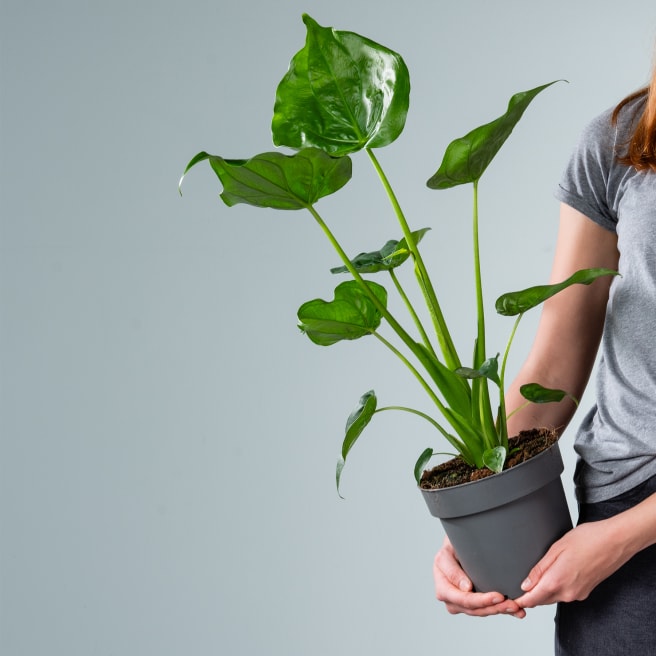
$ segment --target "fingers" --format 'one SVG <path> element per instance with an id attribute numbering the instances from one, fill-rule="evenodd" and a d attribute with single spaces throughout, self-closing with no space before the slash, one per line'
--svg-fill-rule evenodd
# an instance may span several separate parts
<path id="1" fill-rule="evenodd" d="M 521 589 L 526 593 L 515 600 L 522 608 L 529 608 L 541 605 L 552 603 L 557 600 L 545 576 L 550 568 L 556 561 L 561 550 L 560 540 L 551 547 L 545 555 L 531 570 L 521 585 Z"/>
<path id="2" fill-rule="evenodd" d="M 442 548 L 436 555 L 434 561 L 434 570 L 437 569 L 442 576 L 453 586 L 464 592 L 470 592 L 473 588 L 473 584 L 461 567 L 458 561 L 452 546 L 447 537 Z"/>
<path id="3" fill-rule="evenodd" d="M 436 555 L 434 562 L 434 575 L 436 598 L 445 604 L 447 611 L 452 614 L 463 613 L 473 616 L 486 616 L 500 614 L 509 614 L 522 619 L 526 613 L 515 601 L 506 598 L 498 592 L 474 593 L 472 583 L 460 566 L 450 543 L 446 539 L 444 546 Z"/>

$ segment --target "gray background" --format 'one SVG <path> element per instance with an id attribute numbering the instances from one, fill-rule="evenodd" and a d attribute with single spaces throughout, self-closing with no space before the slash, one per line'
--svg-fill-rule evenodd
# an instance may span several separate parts
<path id="1" fill-rule="evenodd" d="M 460 346 L 469 350 L 474 331 L 469 269 L 469 191 L 431 192 L 424 187 L 450 140 L 502 113 L 511 94 L 557 78 L 568 78 L 538 98 L 480 186 L 487 298 L 547 279 L 558 221 L 552 191 L 582 124 L 648 79 L 656 25 L 656 5 L 650 0 L 529 3 L 524 1 L 296 2 L 2 0 L 0 12 L 1 65 L 0 404 L 0 652 L 5 656 L 256 654 L 284 655 L 448 653 L 525 654 L 550 654 L 553 608 L 532 610 L 526 620 L 450 617 L 433 598 L 430 561 L 443 536 L 414 487 L 411 472 L 417 454 L 429 444 L 440 445 L 427 425 L 412 416 L 387 413 L 374 421 L 344 472 L 344 502 L 334 493 L 334 468 L 346 417 L 361 393 L 375 386 L 382 403 L 425 406 L 420 389 L 374 340 L 320 349 L 296 332 L 295 309 L 308 298 L 331 296 L 335 280 L 326 272 L 337 260 L 309 215 L 226 207 L 217 198 L 219 186 L 206 165 L 189 176 L 180 199 L 175 185 L 188 159 L 202 149 L 238 159 L 271 149 L 269 127 L 275 87 L 306 36 L 300 13 L 307 11 L 321 24 L 358 32 L 401 52 L 412 73 L 412 105 L 404 135 L 379 156 L 414 227 L 432 226 L 425 248 Z M 345 190 L 317 206 L 352 253 L 378 246 L 399 233 L 366 157 L 355 157 L 355 178 Z M 490 318 L 490 351 L 503 348 L 510 324 Z M 512 364 L 515 369 L 529 345 L 537 316 L 523 325 Z M 570 480 L 572 463 L 570 430 L 564 439 Z M 461 291 L 448 288 L 458 275 L 463 277 Z"/>

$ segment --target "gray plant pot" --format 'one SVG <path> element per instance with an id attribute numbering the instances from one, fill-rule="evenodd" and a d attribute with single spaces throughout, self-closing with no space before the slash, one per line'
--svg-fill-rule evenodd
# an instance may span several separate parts
<path id="1" fill-rule="evenodd" d="M 477 481 L 447 488 L 421 491 L 432 515 L 439 518 L 463 568 L 471 579 L 477 591 L 497 591 L 513 599 L 523 594 L 520 585 L 529 572 L 554 542 L 573 527 L 560 476 L 564 468 L 558 442 L 542 453 L 521 464 L 499 473 Z"/>

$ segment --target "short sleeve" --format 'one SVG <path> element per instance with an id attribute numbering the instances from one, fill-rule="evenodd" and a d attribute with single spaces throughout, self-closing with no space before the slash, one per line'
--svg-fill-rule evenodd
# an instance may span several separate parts
<path id="1" fill-rule="evenodd" d="M 610 201 L 614 196 L 611 186 L 613 177 L 612 172 L 615 154 L 616 129 L 611 120 L 612 110 L 607 110 L 588 124 L 583 131 L 564 172 L 555 193 L 556 198 L 580 212 L 603 227 L 614 232 L 617 224 L 617 212 Z"/>

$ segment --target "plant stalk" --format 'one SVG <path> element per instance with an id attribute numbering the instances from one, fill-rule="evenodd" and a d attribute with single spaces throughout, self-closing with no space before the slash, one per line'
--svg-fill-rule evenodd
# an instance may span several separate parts
<path id="1" fill-rule="evenodd" d="M 429 276 L 409 226 L 392 188 L 385 174 L 372 149 L 365 148 L 379 176 L 394 210 L 411 254 L 415 263 L 415 271 L 436 331 L 437 338 L 447 366 L 453 370 L 461 366 L 460 360 L 447 327 L 443 314 Z"/>
<path id="2" fill-rule="evenodd" d="M 422 350 L 421 345 L 414 340 L 401 325 L 370 289 L 365 280 L 352 264 L 350 260 L 326 223 L 312 205 L 308 205 L 308 209 L 331 243 L 349 272 L 362 288 L 381 314 L 386 320 L 399 337 L 420 362 L 424 363 L 427 356 Z M 427 383 L 423 380 L 425 388 L 433 400 L 437 403 L 439 407 L 443 408 L 444 406 Z"/>
<path id="3" fill-rule="evenodd" d="M 406 306 L 422 338 L 424 344 L 433 356 L 437 357 L 429 338 L 424 328 L 422 323 L 396 275 L 391 268 L 388 272 L 399 294 Z"/>

